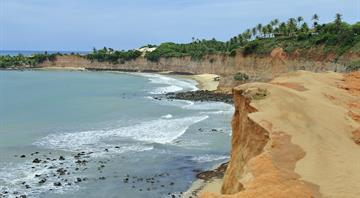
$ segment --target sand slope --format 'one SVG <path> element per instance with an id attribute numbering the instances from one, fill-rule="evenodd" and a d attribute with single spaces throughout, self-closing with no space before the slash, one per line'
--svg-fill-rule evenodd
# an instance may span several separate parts
<path id="1" fill-rule="evenodd" d="M 239 86 L 234 90 L 236 107 L 233 123 L 233 134 L 231 162 L 224 179 L 222 193 L 231 195 L 222 195 L 211 193 L 204 193 L 201 197 L 341 197 L 354 198 L 360 196 L 360 145 L 356 144 L 356 133 L 360 128 L 360 124 L 358 118 L 360 114 L 360 83 L 360 73 L 345 75 L 331 72 L 327 73 L 315 73 L 299 71 L 278 77 L 270 83 L 252 83 Z M 258 93 L 266 91 L 265 97 Z M 252 126 L 253 130 L 248 126 Z"/>

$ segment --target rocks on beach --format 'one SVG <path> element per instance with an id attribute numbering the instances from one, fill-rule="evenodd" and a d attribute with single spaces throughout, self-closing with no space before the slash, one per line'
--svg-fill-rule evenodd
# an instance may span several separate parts
<path id="1" fill-rule="evenodd" d="M 166 94 L 166 98 L 169 99 L 188 100 L 194 101 L 207 102 L 211 101 L 216 102 L 222 102 L 230 104 L 234 103 L 233 102 L 233 98 L 232 94 L 219 92 L 203 90 L 199 90 L 199 91 L 178 92 L 168 93 Z"/>

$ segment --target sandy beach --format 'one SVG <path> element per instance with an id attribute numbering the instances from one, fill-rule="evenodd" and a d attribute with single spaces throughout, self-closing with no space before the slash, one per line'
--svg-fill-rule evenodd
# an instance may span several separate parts
<path id="1" fill-rule="evenodd" d="M 214 79 L 219 76 L 215 74 L 199 74 L 197 75 L 185 75 L 181 77 L 183 77 L 195 80 L 196 81 L 199 83 L 198 86 L 199 89 L 202 90 L 214 91 L 218 89 L 217 88 L 219 83 L 219 81 L 215 81 Z"/>
<path id="2" fill-rule="evenodd" d="M 65 70 L 70 71 L 68 70 L 73 71 L 82 71 L 86 70 L 86 68 L 80 67 L 44 67 L 40 68 L 36 68 L 36 69 L 41 70 Z"/>

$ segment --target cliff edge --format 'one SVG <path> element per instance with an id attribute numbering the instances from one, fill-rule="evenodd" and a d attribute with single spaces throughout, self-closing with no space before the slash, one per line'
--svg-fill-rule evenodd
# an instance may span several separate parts
<path id="1" fill-rule="evenodd" d="M 198 74 L 208 73 L 220 75 L 218 90 L 229 91 L 234 87 L 249 82 L 260 81 L 265 83 L 281 74 L 299 70 L 303 70 L 315 72 L 334 71 L 340 72 L 345 71 L 346 65 L 353 61 L 360 61 L 360 54 L 349 52 L 337 59 L 335 55 L 331 53 L 326 54 L 320 50 L 310 50 L 305 54 L 301 54 L 296 52 L 292 53 L 287 53 L 281 48 L 274 48 L 270 54 L 266 55 L 250 55 L 246 56 L 241 53 L 231 56 L 223 54 L 213 54 L 205 55 L 201 60 L 193 60 L 190 56 L 166 58 L 161 58 L 156 62 L 150 61 L 143 57 L 115 64 L 108 62 L 103 62 L 91 61 L 83 57 L 72 55 L 57 56 L 55 61 L 45 61 L 37 67 L 75 68 L 73 67 L 83 68 L 91 70 L 112 70 L 136 72 L 136 71 L 149 72 L 154 72 L 171 71 L 179 73 Z M 234 77 L 238 74 L 246 74 L 246 80 L 236 80 Z"/>
<path id="2" fill-rule="evenodd" d="M 233 133 L 231 159 L 223 181 L 221 194 L 205 192 L 199 197 L 206 198 L 233 198 L 290 197 L 359 197 L 360 191 L 360 72 L 345 74 L 331 72 L 323 73 L 315 73 L 304 71 L 299 71 L 283 75 L 267 83 L 250 83 L 239 86 L 234 89 L 235 112 L 232 122 Z"/>

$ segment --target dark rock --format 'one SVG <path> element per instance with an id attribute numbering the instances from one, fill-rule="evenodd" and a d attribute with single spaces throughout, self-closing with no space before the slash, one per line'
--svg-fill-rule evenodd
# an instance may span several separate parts
<path id="1" fill-rule="evenodd" d="M 85 164 L 89 161 L 85 160 L 77 160 L 75 163 L 79 165 L 87 165 Z"/>
<path id="2" fill-rule="evenodd" d="M 76 178 L 78 179 L 75 181 L 80 182 L 83 180 L 81 178 Z"/>
<path id="3" fill-rule="evenodd" d="M 232 104 L 233 102 L 233 98 L 232 94 L 218 92 L 210 91 L 199 90 L 199 91 L 179 92 L 171 93 L 167 93 L 166 96 L 167 99 L 177 99 L 184 100 L 199 101 L 203 102 L 204 101 L 208 101 L 223 102 Z"/>
<path id="4" fill-rule="evenodd" d="M 65 159 L 62 155 L 61 157 L 60 155 L 59 160 L 65 160 Z"/>
<path id="5" fill-rule="evenodd" d="M 101 180 L 105 180 L 106 178 L 107 177 L 102 177 L 104 176 L 98 178 Z"/>
<path id="6" fill-rule="evenodd" d="M 46 182 L 46 179 L 44 178 L 42 179 L 37 183 L 42 184 Z"/>
<path id="7" fill-rule="evenodd" d="M 36 158 L 33 160 L 33 163 L 40 163 L 42 161 L 40 159 Z"/>
<path id="8" fill-rule="evenodd" d="M 25 158 L 27 156 L 25 155 L 21 155 L 20 158 Z"/>
<path id="9" fill-rule="evenodd" d="M 20 195 L 20 198 L 27 198 L 27 196 L 25 195 Z"/>
<path id="10" fill-rule="evenodd" d="M 55 171 L 60 175 L 65 175 L 67 171 L 68 170 L 62 169 L 64 168 L 60 168 Z"/>
<path id="11" fill-rule="evenodd" d="M 57 186 L 62 186 L 61 182 L 54 182 L 53 185 L 59 187 Z"/>

